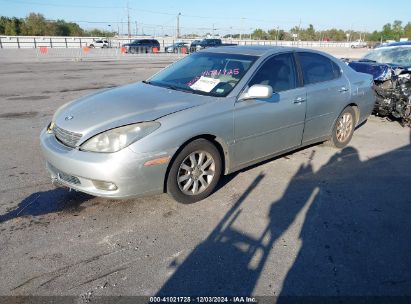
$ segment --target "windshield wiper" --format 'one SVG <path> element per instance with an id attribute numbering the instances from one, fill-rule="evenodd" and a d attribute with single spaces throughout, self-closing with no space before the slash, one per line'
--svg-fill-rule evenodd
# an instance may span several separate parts
<path id="1" fill-rule="evenodd" d="M 364 58 L 357 61 L 362 62 L 372 62 L 376 63 L 377 61 L 369 59 Z"/>

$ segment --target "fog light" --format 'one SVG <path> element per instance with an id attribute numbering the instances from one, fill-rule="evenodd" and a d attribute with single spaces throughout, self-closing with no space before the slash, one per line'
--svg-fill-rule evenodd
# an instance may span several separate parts
<path id="1" fill-rule="evenodd" d="M 94 180 L 92 181 L 94 185 L 97 189 L 108 191 L 114 191 L 118 189 L 116 185 L 113 182 L 99 181 Z"/>

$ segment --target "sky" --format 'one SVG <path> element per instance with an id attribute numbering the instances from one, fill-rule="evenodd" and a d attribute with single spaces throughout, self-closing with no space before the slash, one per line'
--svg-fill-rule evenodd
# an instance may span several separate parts
<path id="1" fill-rule="evenodd" d="M 346 30 L 369 31 L 380 30 L 384 24 L 398 20 L 405 22 L 411 22 L 411 0 L 397 0 L 393 1 L 381 0 L 368 1 L 360 0 L 342 0 L 338 1 L 312 0 L 305 1 L 299 0 L 287 1 L 240 0 L 236 1 L 230 0 L 197 0 L 193 1 L 169 0 L 127 0 L 22 0 L 0 0 L 0 15 L 11 17 L 25 17 L 31 12 L 41 13 L 48 19 L 62 19 L 79 23 L 81 27 L 88 29 L 95 28 L 123 33 L 127 33 L 127 11 L 129 11 L 132 33 L 143 33 L 151 35 L 175 34 L 177 19 L 177 15 L 181 12 L 180 21 L 181 34 L 185 34 L 213 32 L 221 34 L 234 33 L 249 33 L 258 27 L 266 30 L 276 28 L 287 30 L 295 26 L 307 27 L 311 23 L 315 29 L 340 28 Z"/>

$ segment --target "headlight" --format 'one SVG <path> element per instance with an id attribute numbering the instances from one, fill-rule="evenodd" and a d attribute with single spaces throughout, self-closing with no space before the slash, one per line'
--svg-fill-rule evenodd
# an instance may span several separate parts
<path id="1" fill-rule="evenodd" d="M 125 126 L 109 130 L 99 134 L 86 141 L 85 143 L 81 145 L 80 149 L 84 151 L 97 152 L 102 152 L 109 153 L 116 152 L 141 139 L 154 131 L 160 127 L 160 123 L 156 122 L 142 122 L 144 123 L 139 123 Z"/>

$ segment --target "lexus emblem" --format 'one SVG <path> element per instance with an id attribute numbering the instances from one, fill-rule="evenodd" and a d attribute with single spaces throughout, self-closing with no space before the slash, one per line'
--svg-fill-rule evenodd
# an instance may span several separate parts
<path id="1" fill-rule="evenodd" d="M 66 117 L 65 118 L 66 121 L 71 120 L 74 118 L 72 115 L 70 115 Z"/>

